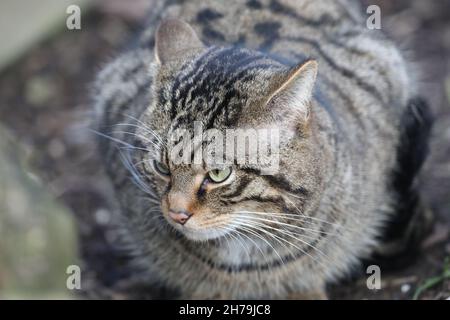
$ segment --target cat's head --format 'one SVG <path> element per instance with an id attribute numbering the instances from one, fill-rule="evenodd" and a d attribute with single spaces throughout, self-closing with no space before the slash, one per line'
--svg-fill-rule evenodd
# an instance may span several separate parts
<path id="1" fill-rule="evenodd" d="M 140 120 L 136 135 L 146 151 L 140 152 L 136 163 L 141 175 L 154 189 L 156 201 L 168 223 L 188 238 L 195 240 L 206 240 L 216 238 L 238 229 L 250 233 L 255 232 L 254 226 L 264 224 L 295 209 L 302 210 L 319 179 L 316 168 L 318 159 L 314 149 L 311 102 L 317 71 L 317 62 L 309 60 L 294 66 L 287 66 L 259 52 L 235 47 L 213 47 L 204 45 L 190 26 L 180 20 L 170 19 L 161 23 L 155 35 L 155 63 L 152 69 L 153 77 L 151 104 Z"/>

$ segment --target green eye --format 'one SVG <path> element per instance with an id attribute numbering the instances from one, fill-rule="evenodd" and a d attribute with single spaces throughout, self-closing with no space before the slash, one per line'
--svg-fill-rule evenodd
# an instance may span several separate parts
<path id="1" fill-rule="evenodd" d="M 153 167 L 154 165 L 155 171 L 156 171 L 160 174 L 166 176 L 170 175 L 170 171 L 167 165 L 158 161 L 154 160 L 153 163 Z"/>
<path id="2" fill-rule="evenodd" d="M 228 168 L 220 169 L 215 169 L 208 172 L 208 175 L 211 180 L 216 183 L 220 183 L 224 181 L 230 176 L 231 172 L 231 168 L 229 166 Z"/>

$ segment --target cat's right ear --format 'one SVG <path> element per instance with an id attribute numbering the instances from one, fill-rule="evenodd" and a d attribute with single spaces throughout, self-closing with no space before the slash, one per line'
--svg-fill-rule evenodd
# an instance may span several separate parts
<path id="1" fill-rule="evenodd" d="M 314 60 L 309 60 L 296 66 L 287 72 L 280 75 L 273 83 L 275 89 L 271 94 L 266 104 L 272 111 L 280 121 L 284 122 L 287 126 L 296 126 L 300 125 L 305 126 L 309 123 L 311 113 L 310 106 L 318 70 L 318 63 Z"/>
<path id="2" fill-rule="evenodd" d="M 171 60 L 179 59 L 181 57 L 186 53 L 195 49 L 199 49 L 204 48 L 204 45 L 198 37 L 196 33 L 190 25 L 183 21 L 176 19 L 166 19 L 160 23 L 157 29 L 155 37 L 155 56 L 157 63 L 164 64 Z"/>

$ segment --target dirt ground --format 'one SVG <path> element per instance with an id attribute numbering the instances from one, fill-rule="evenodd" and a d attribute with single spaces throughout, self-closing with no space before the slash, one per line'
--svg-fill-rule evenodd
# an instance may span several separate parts
<path id="1" fill-rule="evenodd" d="M 126 259 L 126 255 L 110 246 L 110 240 L 108 218 L 111 210 L 105 180 L 95 156 L 94 138 L 87 130 L 86 119 L 90 105 L 88 94 L 95 73 L 107 61 L 113 57 L 138 29 L 144 17 L 141 10 L 128 9 L 114 0 L 115 5 L 98 5 L 83 16 L 81 31 L 69 31 L 61 27 L 61 31 L 29 51 L 0 74 L 0 122 L 27 150 L 27 160 L 44 183 L 56 198 L 72 210 L 78 222 L 81 242 L 80 251 L 86 265 L 95 270 L 94 274 L 105 287 L 111 287 L 127 277 L 127 269 L 118 267 L 111 270 L 110 265 L 120 266 Z M 421 251 L 416 260 L 404 268 L 391 272 L 382 273 L 382 290 L 368 290 L 364 273 L 331 287 L 331 297 L 337 299 L 411 299 L 417 294 L 419 299 L 450 299 L 450 267 L 445 267 L 444 259 L 450 255 L 450 107 L 450 1 L 400 0 L 372 0 L 365 3 L 380 5 L 382 14 L 382 29 L 400 44 L 408 58 L 418 65 L 419 92 L 429 101 L 436 118 L 431 146 L 431 153 L 419 181 L 425 200 L 435 213 L 437 218 L 435 229 L 422 245 Z"/>

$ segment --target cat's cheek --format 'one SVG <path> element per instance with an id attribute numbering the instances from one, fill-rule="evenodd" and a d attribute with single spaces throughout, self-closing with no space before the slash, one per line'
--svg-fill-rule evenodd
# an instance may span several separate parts
<path id="1" fill-rule="evenodd" d="M 151 179 L 153 183 L 154 187 L 154 190 L 156 194 L 157 198 L 163 200 L 164 194 L 167 193 L 170 182 L 158 176 L 153 176 Z"/>
<path id="2" fill-rule="evenodd" d="M 162 214 L 167 221 L 169 221 L 168 216 L 168 202 L 167 195 L 163 195 L 161 199 L 161 203 L 160 205 Z"/>

